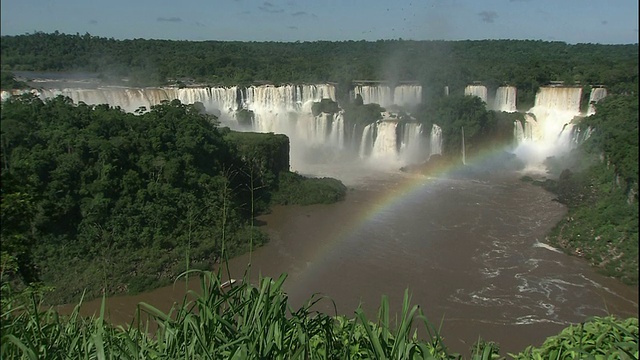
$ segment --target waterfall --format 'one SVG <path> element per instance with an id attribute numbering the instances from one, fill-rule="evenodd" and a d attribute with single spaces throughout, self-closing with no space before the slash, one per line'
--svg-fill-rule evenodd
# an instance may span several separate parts
<path id="1" fill-rule="evenodd" d="M 393 103 L 405 107 L 411 107 L 419 105 L 422 101 L 422 87 L 419 85 L 399 85 L 394 88 L 393 93 Z"/>
<path id="2" fill-rule="evenodd" d="M 329 136 L 329 141 L 331 146 L 336 147 L 340 149 L 344 148 L 344 136 L 345 138 L 344 129 L 344 123 L 343 110 L 334 115 L 332 120 L 331 129 Z"/>
<path id="3" fill-rule="evenodd" d="M 316 145 L 321 145 L 326 144 L 329 133 L 330 126 L 333 119 L 333 115 L 331 114 L 322 113 L 315 117 L 314 117 L 312 122 L 302 130 L 306 130 L 306 140 L 307 144 Z M 303 126 L 306 123 L 310 123 L 305 121 L 306 122 L 297 122 Z"/>
<path id="4" fill-rule="evenodd" d="M 522 143 L 525 139 L 525 131 L 521 121 L 515 119 L 514 124 L 514 131 L 513 129 L 514 134 L 514 138 L 515 144 L 516 146 Z"/>
<path id="5" fill-rule="evenodd" d="M 534 107 L 528 111 L 534 116 L 527 117 L 527 124 L 531 124 L 531 141 L 522 141 L 516 150 L 516 154 L 527 163 L 539 165 L 549 156 L 560 154 L 571 149 L 571 130 L 574 126 L 570 123 L 574 117 L 580 115 L 580 103 L 583 89 L 579 87 L 567 87 L 551 86 L 549 87 L 541 87 L 536 95 Z M 527 134 L 526 126 L 523 132 Z"/>
<path id="6" fill-rule="evenodd" d="M 231 87 L 209 88 L 205 87 L 201 88 L 131 88 L 109 87 L 90 89 L 79 88 L 73 89 L 69 88 L 61 89 L 40 89 L 33 92 L 42 99 L 51 98 L 61 95 L 71 98 L 76 103 L 83 102 L 90 105 L 107 104 L 113 107 L 119 107 L 127 112 L 133 112 L 144 106 L 148 111 L 153 105 L 158 105 L 163 101 L 178 99 L 183 103 L 190 104 L 201 102 L 209 113 L 216 113 L 218 109 L 222 113 L 230 114 L 237 109 L 237 95 L 238 87 Z"/>
<path id="7" fill-rule="evenodd" d="M 353 94 L 352 98 L 359 94 L 362 98 L 364 104 L 376 103 L 383 107 L 385 107 L 393 104 L 393 95 L 389 86 L 383 85 L 372 86 L 364 85 L 359 85 L 354 87 Z"/>
<path id="8" fill-rule="evenodd" d="M 464 132 L 464 128 L 462 125 L 461 130 L 461 136 L 462 140 L 461 142 L 462 150 L 461 148 L 462 157 L 462 161 L 463 165 L 466 165 L 466 156 L 465 141 Z"/>
<path id="9" fill-rule="evenodd" d="M 264 85 L 247 87 L 242 93 L 241 103 L 245 109 L 253 111 L 255 115 L 254 119 L 253 130 L 259 132 L 270 132 L 286 134 L 290 137 L 292 142 L 299 141 L 301 145 L 318 145 L 324 145 L 331 126 L 332 121 L 322 114 L 314 118 L 311 113 L 312 104 L 324 98 L 335 99 L 335 88 L 330 85 L 286 85 L 280 86 Z"/>
<path id="10" fill-rule="evenodd" d="M 363 159 L 367 158 L 370 153 L 373 146 L 373 128 L 376 124 L 369 124 L 364 127 L 360 145 L 359 150 L 359 158 Z"/>
<path id="11" fill-rule="evenodd" d="M 322 147 L 340 149 L 344 147 L 344 120 L 342 114 L 334 116 L 324 114 L 316 119 L 311 112 L 312 103 L 325 99 L 336 100 L 335 86 L 330 84 L 276 85 L 251 86 L 244 88 L 234 87 L 210 87 L 176 88 L 171 87 L 143 88 L 110 87 L 88 88 L 43 89 L 31 91 L 43 100 L 61 95 L 69 97 L 76 103 L 83 102 L 90 105 L 107 104 L 113 107 L 118 107 L 127 112 L 134 112 L 143 106 L 148 111 L 151 107 L 166 101 L 177 99 L 185 104 L 202 103 L 208 113 L 216 115 L 223 125 L 239 130 L 249 130 L 259 132 L 271 132 L 285 134 L 289 137 L 293 148 L 297 149 L 291 158 L 293 169 L 297 160 L 304 161 L 303 155 L 313 152 L 313 148 Z M 251 129 L 240 128 L 234 114 L 240 109 L 253 111 Z M 8 98 L 10 93 L 2 92 L 3 99 Z"/>
<path id="12" fill-rule="evenodd" d="M 174 96 L 170 96 L 179 99 L 182 103 L 191 104 L 198 102 L 202 103 L 207 111 L 211 112 L 215 109 L 219 110 L 222 113 L 230 114 L 237 110 L 238 106 L 237 99 L 238 88 L 235 86 L 226 88 L 225 87 L 203 88 L 194 88 L 172 89 L 172 91 L 178 93 Z"/>
<path id="13" fill-rule="evenodd" d="M 534 134 L 535 129 L 539 128 L 535 126 L 536 120 L 533 115 L 532 115 L 528 113 L 526 115 L 525 113 L 524 132 L 524 140 L 527 141 L 531 141 L 535 138 L 539 139 L 543 136 L 542 135 L 538 133 L 539 134 Z"/>
<path id="14" fill-rule="evenodd" d="M 335 86 L 330 84 L 310 84 L 290 85 L 267 85 L 243 87 L 137 88 L 115 87 L 46 89 L 3 91 L 1 95 L 4 101 L 12 94 L 30 92 L 44 100 L 60 95 L 69 97 L 76 103 L 83 102 L 90 105 L 105 104 L 133 113 L 141 107 L 148 109 L 165 101 L 177 99 L 186 104 L 201 103 L 208 113 L 218 116 L 223 125 L 236 129 L 286 134 L 290 139 L 292 148 L 291 165 L 295 170 L 297 161 L 305 162 L 307 154 L 315 154 L 314 159 L 346 149 L 355 157 L 356 153 L 362 158 L 392 158 L 404 161 L 419 161 L 424 154 L 443 154 L 442 129 L 435 123 L 431 128 L 427 144 L 426 129 L 416 123 L 398 123 L 397 116 L 386 113 L 383 121 L 363 127 L 355 124 L 353 130 L 345 129 L 344 113 L 324 114 L 314 117 L 311 111 L 312 103 L 325 99 L 336 100 Z M 525 154 L 524 160 L 533 159 L 541 163 L 544 158 L 572 148 L 590 136 L 591 129 L 580 130 L 570 123 L 575 116 L 580 116 L 582 89 L 578 87 L 549 86 L 541 87 L 536 95 L 535 104 L 525 116 L 525 121 L 514 121 L 513 135 L 517 154 Z M 420 103 L 423 94 L 421 85 L 403 84 L 393 87 L 383 84 L 355 86 L 354 93 L 362 96 L 365 103 L 377 103 L 385 107 L 394 104 L 412 106 Z M 489 99 L 491 108 L 498 111 L 515 111 L 517 88 L 510 86 L 502 86 L 497 89 L 494 97 L 487 97 L 486 86 L 476 84 L 465 87 L 465 94 L 479 97 L 485 102 Z M 607 96 L 606 88 L 596 86 L 590 91 L 588 115 L 595 113 L 594 104 Z M 241 128 L 234 116 L 239 109 L 253 111 L 251 129 Z M 462 144 L 463 161 L 466 161 L 466 147 Z"/>
<path id="15" fill-rule="evenodd" d="M 510 86 L 502 86 L 497 89 L 492 109 L 496 111 L 513 112 L 517 112 L 516 105 L 516 95 L 517 91 L 516 87 Z"/>
<path id="16" fill-rule="evenodd" d="M 573 114 L 579 114 L 581 97 L 582 93 L 582 88 L 578 87 L 557 87 L 554 86 L 550 87 L 541 87 L 536 95 L 534 109 L 549 109 L 559 111 L 567 111 Z"/>
<path id="17" fill-rule="evenodd" d="M 600 87 L 594 87 L 591 91 L 589 101 L 589 105 L 587 115 L 591 115 L 595 114 L 596 110 L 594 105 L 607 96 L 607 92 L 606 88 Z"/>
<path id="18" fill-rule="evenodd" d="M 593 132 L 593 127 L 592 129 L 590 126 L 583 130 L 576 128 L 575 129 L 572 136 L 572 143 L 574 144 L 574 148 L 581 144 L 585 141 L 591 136 Z"/>
<path id="19" fill-rule="evenodd" d="M 441 154 L 442 154 L 442 145 L 443 141 L 442 136 L 442 132 L 441 128 L 437 124 L 433 124 L 432 127 L 430 135 L 430 155 Z"/>
<path id="20" fill-rule="evenodd" d="M 403 127 L 400 151 L 400 158 L 406 163 L 412 163 L 419 162 L 424 160 L 424 149 L 422 133 L 422 124 L 408 122 L 410 123 L 404 123 Z"/>
<path id="21" fill-rule="evenodd" d="M 486 86 L 480 85 L 469 85 L 465 87 L 464 95 L 476 96 L 480 98 L 483 102 L 488 103 L 487 90 Z"/>
<path id="22" fill-rule="evenodd" d="M 396 131 L 398 123 L 397 121 L 379 121 L 377 124 L 376 136 L 374 140 L 371 158 L 394 161 L 398 159 L 397 142 L 397 136 Z"/>

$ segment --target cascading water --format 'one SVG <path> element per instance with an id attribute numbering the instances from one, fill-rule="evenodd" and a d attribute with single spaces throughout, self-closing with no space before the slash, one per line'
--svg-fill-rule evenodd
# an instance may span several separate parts
<path id="1" fill-rule="evenodd" d="M 81 102 L 92 105 L 105 104 L 115 107 L 119 107 L 128 112 L 134 112 L 143 106 L 147 110 L 163 101 L 177 99 L 186 104 L 202 103 L 208 113 L 215 114 L 224 125 L 235 129 L 262 132 L 282 133 L 289 136 L 293 147 L 299 150 L 291 156 L 292 168 L 296 166 L 296 161 L 307 152 L 308 148 L 321 146 L 342 148 L 344 144 L 344 121 L 342 115 L 333 116 L 325 114 L 317 118 L 311 114 L 312 102 L 327 98 L 335 101 L 335 86 L 328 84 L 305 84 L 307 85 L 261 86 L 251 86 L 247 88 L 229 87 L 163 88 L 126 88 L 118 87 L 32 90 L 36 95 L 43 99 L 61 95 L 69 97 L 76 103 Z M 253 111 L 252 129 L 241 128 L 235 118 L 235 112 L 240 108 Z"/>
<path id="2" fill-rule="evenodd" d="M 393 102 L 397 105 L 404 107 L 413 107 L 419 105 L 422 101 L 422 87 L 419 85 L 405 85 L 397 85 L 393 91 Z"/>
<path id="3" fill-rule="evenodd" d="M 596 104 L 607 96 L 607 92 L 606 88 L 600 87 L 594 87 L 591 91 L 589 101 L 589 105 L 587 115 L 592 115 L 596 113 L 595 104 Z"/>
<path id="4" fill-rule="evenodd" d="M 398 121 L 379 121 L 377 124 L 376 136 L 373 143 L 373 147 L 370 159 L 392 162 L 396 162 L 398 160 L 397 139 L 397 135 L 396 130 L 398 125 Z"/>
<path id="5" fill-rule="evenodd" d="M 572 142 L 573 147 L 576 147 L 585 141 L 590 137 L 593 132 L 593 130 L 590 126 L 585 129 L 582 130 L 578 128 L 573 131 L 571 142 Z"/>
<path id="6" fill-rule="evenodd" d="M 521 121 L 515 119 L 514 124 L 514 139 L 516 146 L 524 142 L 525 140 L 525 135 L 524 126 L 523 126 Z"/>
<path id="7" fill-rule="evenodd" d="M 42 99 L 51 98 L 61 95 L 71 98 L 75 103 L 82 102 L 90 105 L 105 104 L 115 107 L 119 107 L 128 112 L 133 112 L 143 106 L 148 110 L 153 106 L 165 101 L 177 99 L 186 104 L 192 104 L 200 101 L 208 111 L 219 110 L 223 113 L 229 114 L 237 109 L 237 87 L 204 88 L 128 88 L 106 87 L 105 88 L 89 89 L 78 88 L 74 89 L 42 89 L 33 91 Z"/>
<path id="8" fill-rule="evenodd" d="M 442 129 L 437 124 L 433 124 L 432 127 L 430 135 L 430 155 L 442 154 L 442 145 L 443 141 L 442 134 Z"/>
<path id="9" fill-rule="evenodd" d="M 162 102 L 177 99 L 186 104 L 201 102 L 207 111 L 218 116 L 224 125 L 236 128 L 235 112 L 240 108 L 253 111 L 253 121 L 251 129 L 245 128 L 241 130 L 283 133 L 289 136 L 292 146 L 292 168 L 296 168 L 296 157 L 307 152 L 315 152 L 320 147 L 334 151 L 350 149 L 357 151 L 361 158 L 383 158 L 400 160 L 404 162 L 419 161 L 427 154 L 442 154 L 442 132 L 439 126 L 433 124 L 429 137 L 429 144 L 421 135 L 424 130 L 418 123 L 403 123 L 398 131 L 398 120 L 393 118 L 363 127 L 354 126 L 354 130 L 346 133 L 344 117 L 342 112 L 335 114 L 322 114 L 316 117 L 311 114 L 311 104 L 324 98 L 335 100 L 335 86 L 328 84 L 313 85 L 253 86 L 247 88 L 229 87 L 174 88 L 124 88 L 118 87 L 29 90 L 44 99 L 61 95 L 70 97 L 74 102 L 83 102 L 89 104 L 108 104 L 132 113 L 143 106 L 147 109 Z M 581 89 L 576 87 L 541 87 L 536 97 L 535 105 L 525 117 L 526 122 L 514 122 L 514 140 L 518 146 L 517 152 L 527 160 L 533 157 L 539 160 L 547 156 L 572 148 L 589 136 L 591 129 L 580 132 L 569 123 L 576 116 L 580 115 Z M 423 92 L 419 85 L 402 84 L 392 88 L 383 85 L 371 86 L 357 86 L 355 92 L 361 94 L 365 102 L 376 102 L 387 106 L 393 102 L 405 105 L 419 104 Z M 497 89 L 495 98 L 491 101 L 493 109 L 512 112 L 515 108 L 516 91 L 514 87 L 505 86 Z M 468 85 L 465 90 L 466 94 L 477 96 L 486 101 L 486 87 L 481 85 Z M 590 102 L 595 103 L 606 96 L 606 88 L 596 87 L 591 91 Z M 6 99 L 10 93 L 2 91 L 2 98 Z M 591 105 L 588 114 L 596 110 Z"/>
<path id="10" fill-rule="evenodd" d="M 330 145 L 339 149 L 343 149 L 345 146 L 345 125 L 344 121 L 343 110 L 335 114 L 332 123 L 331 130 L 329 135 L 329 139 Z"/>
<path id="11" fill-rule="evenodd" d="M 488 102 L 488 98 L 487 89 L 484 85 L 469 85 L 465 87 L 465 89 L 464 94 L 470 96 L 475 96 L 479 97 L 482 101 L 486 103 Z"/>
<path id="12" fill-rule="evenodd" d="M 526 121 L 532 125 L 532 132 L 531 141 L 524 141 L 517 147 L 515 152 L 523 161 L 532 166 L 538 166 L 549 156 L 560 154 L 571 149 L 571 130 L 573 126 L 570 122 L 576 116 L 580 115 L 580 103 L 583 89 L 579 87 L 541 87 L 537 93 L 534 106 L 529 112 L 535 117 L 535 121 Z"/>
<path id="13" fill-rule="evenodd" d="M 383 107 L 388 106 L 393 104 L 393 95 L 389 86 L 385 85 L 378 85 L 374 86 L 364 85 L 359 85 L 354 87 L 353 92 L 353 98 L 357 95 L 361 96 L 364 104 L 376 103 Z"/>
<path id="14" fill-rule="evenodd" d="M 376 103 L 383 107 L 387 107 L 394 104 L 404 107 L 413 107 L 419 105 L 422 101 L 422 86 L 413 84 L 401 84 L 391 88 L 389 85 L 361 85 L 355 86 L 352 92 L 352 99 L 357 95 L 361 96 L 364 104 Z"/>
<path id="15" fill-rule="evenodd" d="M 517 91 L 516 87 L 510 86 L 503 86 L 497 88 L 496 93 L 493 104 L 491 110 L 507 112 L 516 112 L 516 97 Z"/>
<path id="16" fill-rule="evenodd" d="M 359 150 L 359 155 L 360 159 L 366 159 L 370 154 L 373 146 L 374 136 L 374 131 L 375 123 L 372 123 L 365 126 L 363 130 Z"/>
<path id="17" fill-rule="evenodd" d="M 464 127 L 461 127 L 461 139 L 462 137 L 461 145 L 462 161 L 463 165 L 466 165 L 466 155 L 465 140 L 464 131 Z"/>
<path id="18" fill-rule="evenodd" d="M 409 122 L 403 124 L 403 128 L 400 151 L 400 157 L 404 164 L 423 162 L 425 159 L 425 152 L 422 131 L 422 124 Z"/>
<path id="19" fill-rule="evenodd" d="M 327 141 L 330 129 L 332 125 L 333 119 L 333 115 L 331 114 L 322 113 L 312 119 L 312 126 L 306 126 L 303 121 L 298 121 L 297 125 L 301 125 L 302 131 L 306 131 L 306 139 L 305 139 L 307 143 L 316 146 L 325 144 Z"/>

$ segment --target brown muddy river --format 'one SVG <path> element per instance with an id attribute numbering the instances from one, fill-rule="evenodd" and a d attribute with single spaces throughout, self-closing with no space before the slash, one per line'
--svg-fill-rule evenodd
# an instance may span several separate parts
<path id="1" fill-rule="evenodd" d="M 345 201 L 331 205 L 276 207 L 272 213 L 260 218 L 273 240 L 265 246 L 231 261 L 231 278 L 241 278 L 251 258 L 251 281 L 256 282 L 259 275 L 277 277 L 285 271 L 289 275 L 284 287 L 294 308 L 298 307 L 314 293 L 319 292 L 335 300 L 338 313 L 352 316 L 359 303 L 373 316 L 384 293 L 389 297 L 392 308 L 399 311 L 405 289 L 410 290 L 412 303 L 420 305 L 430 321 L 437 326 L 443 321 L 442 334 L 449 349 L 468 356 L 470 348 L 479 337 L 500 343 L 502 354 L 523 350 L 526 345 L 541 345 L 546 337 L 555 334 L 567 325 L 583 321 L 589 317 L 614 314 L 625 318 L 638 315 L 638 289 L 598 274 L 582 259 L 565 255 L 545 244 L 545 235 L 562 217 L 567 209 L 553 200 L 553 195 L 538 187 L 518 181 L 519 175 L 493 177 L 489 180 L 433 178 L 396 172 L 341 178 L 351 188 Z M 107 303 L 112 321 L 119 323 L 129 322 L 138 301 L 145 301 L 165 310 L 184 295 L 184 282 L 179 284 L 134 296 L 109 297 Z M 99 300 L 84 304 L 83 313 L 92 313 L 99 307 Z M 333 305 L 328 300 L 319 306 L 324 311 L 333 313 Z"/>

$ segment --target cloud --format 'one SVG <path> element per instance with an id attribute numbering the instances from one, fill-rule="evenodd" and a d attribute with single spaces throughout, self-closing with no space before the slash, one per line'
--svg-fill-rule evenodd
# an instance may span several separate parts
<path id="1" fill-rule="evenodd" d="M 498 18 L 498 14 L 494 11 L 483 11 L 479 13 L 478 14 L 483 22 L 488 23 L 494 23 L 495 19 Z"/>
<path id="2" fill-rule="evenodd" d="M 267 1 L 265 1 L 262 6 L 259 6 L 259 9 L 262 11 L 270 13 L 280 13 L 284 12 L 284 10 L 278 7 Z"/>
<path id="3" fill-rule="evenodd" d="M 314 14 L 305 12 L 306 11 L 300 11 L 290 14 L 295 17 L 310 17 L 316 19 L 318 18 L 318 16 Z"/>
<path id="4" fill-rule="evenodd" d="M 171 17 L 167 18 L 163 17 L 158 17 L 157 20 L 159 22 L 182 22 L 182 19 L 178 17 Z"/>

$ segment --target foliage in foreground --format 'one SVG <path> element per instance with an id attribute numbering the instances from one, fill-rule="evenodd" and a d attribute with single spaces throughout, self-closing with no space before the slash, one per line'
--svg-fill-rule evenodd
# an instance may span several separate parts
<path id="1" fill-rule="evenodd" d="M 406 293 L 400 318 L 393 326 L 389 319 L 389 308 L 387 300 L 383 298 L 377 323 L 370 322 L 361 309 L 357 309 L 354 318 L 334 317 L 311 310 L 315 304 L 324 299 L 320 296 L 313 296 L 306 305 L 295 311 L 289 307 L 287 295 L 282 290 L 285 275 L 277 279 L 263 278 L 256 287 L 245 282 L 226 291 L 221 289 L 220 276 L 205 271 L 201 277 L 202 293 L 187 293 L 182 304 L 165 313 L 146 303 L 139 303 L 136 318 L 129 327 L 113 326 L 108 323 L 104 303 L 98 316 L 83 318 L 78 315 L 80 303 L 70 316 L 61 316 L 52 309 L 41 312 L 37 293 L 13 294 L 7 285 L 3 285 L 2 310 L 2 358 L 46 358 L 50 359 L 95 358 L 131 359 L 136 358 L 280 359 L 347 359 L 383 358 L 432 359 L 448 358 L 445 348 L 435 330 L 427 321 L 418 306 L 409 307 L 410 298 Z M 419 339 L 415 327 L 421 325 L 426 333 Z M 150 329 L 156 329 L 153 337 L 147 335 Z"/>
<path id="2" fill-rule="evenodd" d="M 384 296 L 376 318 L 371 322 L 360 308 L 356 309 L 354 317 L 332 316 L 313 310 L 315 303 L 329 300 L 315 294 L 301 309 L 293 310 L 282 287 L 286 274 L 277 279 L 263 278 L 256 287 L 246 282 L 238 283 L 226 290 L 222 289 L 219 274 L 191 270 L 183 275 L 200 274 L 201 292 L 189 291 L 182 303 L 165 313 L 147 303 L 138 304 L 135 318 L 129 326 L 114 326 L 109 323 L 104 299 L 99 314 L 88 318 L 79 317 L 80 302 L 69 316 L 62 316 L 52 309 L 41 310 L 42 291 L 13 292 L 5 281 L 2 286 L 2 317 L 0 357 L 16 359 L 83 359 L 87 358 L 110 359 L 184 358 L 193 359 L 391 359 L 462 359 L 460 354 L 450 354 L 435 328 L 427 320 L 419 307 L 410 305 L 410 296 L 406 291 L 400 315 L 391 322 L 388 301 Z M 508 354 L 515 359 L 573 359 L 578 357 L 600 359 L 629 359 L 638 357 L 638 318 L 619 320 L 612 317 L 601 318 L 595 317 L 585 323 L 568 327 L 559 334 L 551 337 L 539 348 L 529 347 L 519 354 Z M 494 343 L 479 341 L 472 350 L 471 359 L 501 359 L 498 346 Z"/>
<path id="3" fill-rule="evenodd" d="M 558 335 L 549 337 L 540 348 L 528 347 L 522 352 L 516 355 L 511 355 L 516 359 L 578 359 L 582 358 L 603 359 L 638 359 L 639 354 L 638 347 L 638 318 L 629 318 L 625 320 L 619 320 L 612 317 L 595 317 L 588 322 L 570 326 L 561 331 Z"/>

